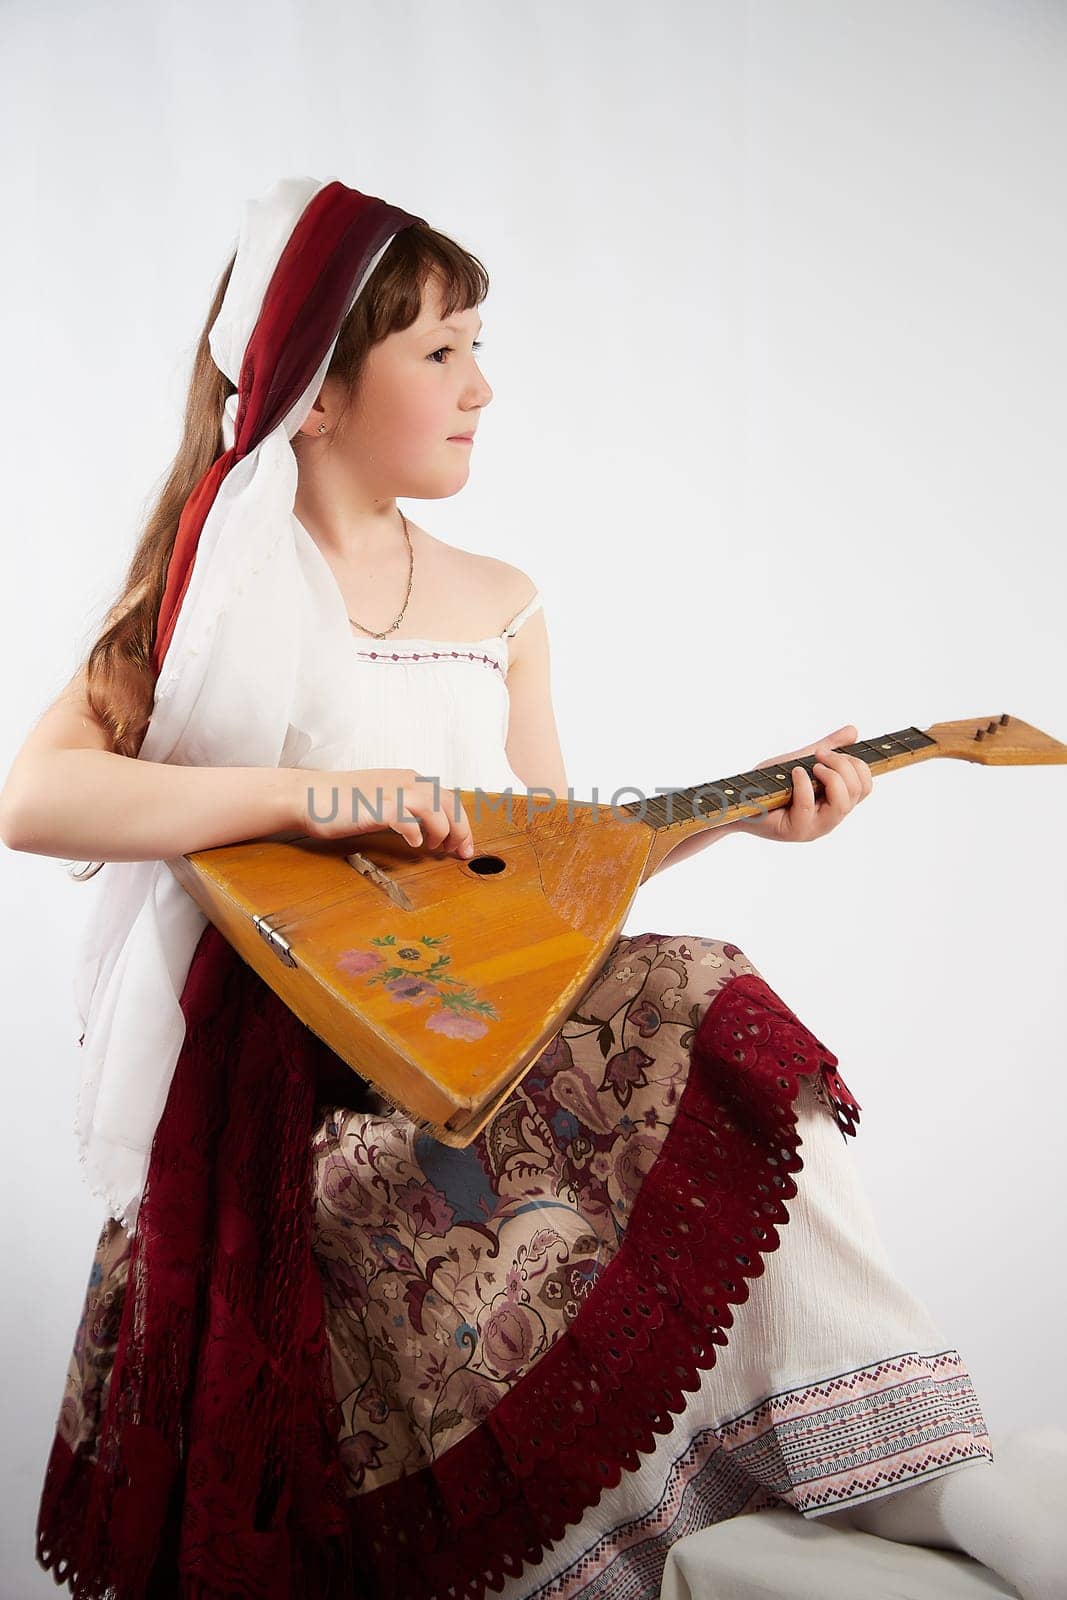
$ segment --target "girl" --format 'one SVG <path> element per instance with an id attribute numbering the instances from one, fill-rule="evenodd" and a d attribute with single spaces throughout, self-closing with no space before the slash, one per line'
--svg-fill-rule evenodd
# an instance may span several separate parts
<path id="1" fill-rule="evenodd" d="M 479 419 L 493 396 L 476 357 L 488 279 L 479 261 L 419 218 L 334 181 L 285 180 L 247 207 L 237 252 L 222 276 L 197 350 L 180 451 L 130 566 L 127 585 L 83 667 L 29 735 L 0 797 L 3 840 L 12 848 L 109 865 L 78 980 L 85 1056 L 77 1129 L 90 1182 L 110 1207 L 93 1260 L 41 1498 L 37 1559 L 78 1596 L 508 1596 L 508 1600 L 658 1594 L 668 1552 L 685 1533 L 774 1506 L 974 1554 L 1035 1600 L 1059 1581 L 1050 1472 L 1017 1504 L 993 1453 L 967 1369 L 887 1263 L 847 1150 L 860 1110 L 824 1047 L 735 945 L 701 933 L 623 936 L 543 1055 L 471 1147 L 446 1148 L 375 1092 L 295 1018 L 176 886 L 165 859 L 294 827 L 318 839 L 380 829 L 383 816 L 332 804 L 336 792 L 382 796 L 384 820 L 415 849 L 471 860 L 477 827 L 449 790 L 568 789 L 551 702 L 547 622 L 534 581 L 520 568 L 447 545 L 405 517 L 396 499 L 451 497 L 467 482 Z M 733 833 L 809 841 L 833 829 L 872 788 L 867 766 L 835 745 L 857 737 L 848 725 L 811 749 L 821 795 L 798 766 L 790 806 L 691 838 L 671 861 Z M 348 951 L 349 971 L 384 977 L 397 1004 L 422 1006 L 429 1027 L 476 1040 L 479 1023 L 433 975 L 427 949 L 407 930 L 386 966 L 378 949 Z"/>

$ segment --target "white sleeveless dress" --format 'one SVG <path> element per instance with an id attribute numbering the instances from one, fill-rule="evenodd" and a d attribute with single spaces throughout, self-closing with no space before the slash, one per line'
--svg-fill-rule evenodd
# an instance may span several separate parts
<path id="1" fill-rule="evenodd" d="M 506 679 L 510 662 L 509 641 L 543 602 L 539 589 L 498 635 L 465 641 L 389 637 L 381 640 L 352 632 L 352 734 L 344 755 L 350 768 L 412 767 L 424 778 L 438 777 L 442 787 L 524 792 L 527 784 L 511 769 L 506 752 L 510 705 Z M 281 764 L 316 765 L 316 752 L 291 750 Z"/>

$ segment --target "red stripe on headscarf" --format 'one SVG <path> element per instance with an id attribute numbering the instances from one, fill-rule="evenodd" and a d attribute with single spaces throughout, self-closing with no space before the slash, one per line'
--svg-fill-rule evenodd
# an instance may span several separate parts
<path id="1" fill-rule="evenodd" d="M 152 655 L 153 670 L 159 675 L 192 572 L 201 533 L 222 482 L 232 466 L 276 428 L 306 388 L 339 330 L 352 289 L 386 238 L 423 219 L 336 181 L 319 191 L 307 205 L 284 248 L 266 290 L 261 312 L 249 341 L 239 377 L 234 446 L 221 454 L 198 482 L 183 505 L 161 600 Z"/>

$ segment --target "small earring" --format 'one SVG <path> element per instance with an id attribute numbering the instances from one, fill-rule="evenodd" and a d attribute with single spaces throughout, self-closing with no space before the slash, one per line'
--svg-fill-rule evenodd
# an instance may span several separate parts
<path id="1" fill-rule="evenodd" d="M 326 431 L 326 423 L 319 423 L 318 431 L 320 434 Z"/>

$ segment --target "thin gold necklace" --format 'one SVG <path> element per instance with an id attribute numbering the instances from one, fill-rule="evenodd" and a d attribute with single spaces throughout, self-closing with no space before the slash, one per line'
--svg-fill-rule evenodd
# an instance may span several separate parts
<path id="1" fill-rule="evenodd" d="M 403 605 L 400 612 L 389 627 L 381 632 L 377 632 L 366 627 L 349 616 L 350 623 L 375 638 L 384 638 L 398 627 L 404 616 L 411 593 L 413 574 L 413 551 L 407 521 L 399 506 L 398 511 L 401 517 L 409 554 L 409 569 L 407 589 Z"/>

